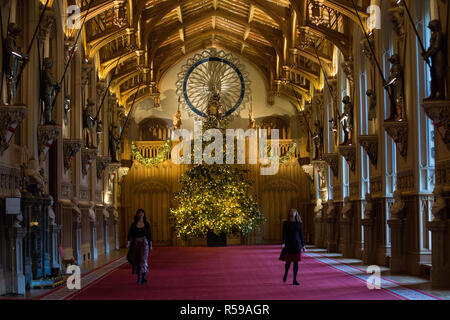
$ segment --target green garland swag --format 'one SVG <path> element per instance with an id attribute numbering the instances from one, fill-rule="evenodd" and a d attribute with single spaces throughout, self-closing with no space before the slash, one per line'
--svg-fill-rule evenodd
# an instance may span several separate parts
<path id="1" fill-rule="evenodd" d="M 142 155 L 137 148 L 134 142 L 135 141 L 132 141 L 131 146 L 131 150 L 135 160 L 139 162 L 141 164 L 148 167 L 157 167 L 158 165 L 166 160 L 166 156 L 171 152 L 171 141 L 169 138 L 164 144 L 161 150 L 159 150 L 158 154 L 156 157 L 148 158 L 143 157 Z"/>

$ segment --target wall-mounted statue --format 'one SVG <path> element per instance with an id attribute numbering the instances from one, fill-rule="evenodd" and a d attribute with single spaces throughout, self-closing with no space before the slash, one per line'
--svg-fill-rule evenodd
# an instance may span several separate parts
<path id="1" fill-rule="evenodd" d="M 118 152 L 120 149 L 120 137 L 118 133 L 117 135 L 117 128 L 118 128 L 116 124 L 112 124 L 112 125 L 109 130 L 109 148 L 110 152 L 111 162 L 119 162 L 118 157 Z"/>
<path id="2" fill-rule="evenodd" d="M 343 207 L 341 212 L 342 216 L 342 219 L 346 220 L 350 220 L 352 217 L 352 204 L 350 200 L 350 197 L 346 196 L 344 199 Z"/>
<path id="3" fill-rule="evenodd" d="M 44 104 L 44 124 L 48 125 L 51 124 L 56 124 L 52 119 L 53 100 L 56 96 L 57 92 L 61 89 L 60 85 L 57 82 L 51 70 L 54 62 L 49 58 L 44 58 L 43 65 L 41 83 L 41 99 Z"/>
<path id="4" fill-rule="evenodd" d="M 315 126 L 314 133 L 313 137 L 312 138 L 314 142 L 315 148 L 315 156 L 313 160 L 318 160 L 322 159 L 323 153 L 323 146 L 324 142 L 323 135 L 323 126 L 321 126 L 320 121 L 317 120 L 314 125 Z"/>
<path id="5" fill-rule="evenodd" d="M 54 201 L 53 197 L 50 194 L 49 196 L 50 202 L 48 207 L 48 211 L 49 225 L 54 226 L 56 225 L 55 221 L 56 217 L 55 213 L 53 209 Z"/>
<path id="6" fill-rule="evenodd" d="M 256 122 L 253 115 L 253 111 L 251 109 L 249 112 L 249 129 L 256 129 Z"/>
<path id="7" fill-rule="evenodd" d="M 96 147 L 94 144 L 94 129 L 96 122 L 93 107 L 94 109 L 95 103 L 88 99 L 87 103 L 84 109 L 83 110 L 83 126 L 85 145 L 86 148 L 95 149 Z"/>
<path id="8" fill-rule="evenodd" d="M 181 127 L 182 122 L 181 119 L 181 114 L 180 110 L 177 110 L 174 115 L 173 120 L 173 130 L 179 130 Z"/>
<path id="9" fill-rule="evenodd" d="M 446 72 L 447 71 L 446 62 L 446 55 L 444 41 L 445 43 L 445 36 L 441 30 L 441 24 L 439 20 L 433 20 L 429 22 L 428 28 L 431 30 L 430 46 L 427 51 L 422 54 L 425 59 L 431 58 L 431 95 L 425 100 L 430 100 L 434 99 L 439 100 L 445 100 L 446 95 L 445 94 Z"/>
<path id="10" fill-rule="evenodd" d="M 391 219 L 403 219 L 404 217 L 405 202 L 403 200 L 401 191 L 397 190 L 396 190 L 393 195 L 394 199 L 394 203 L 391 208 L 390 211 Z"/>
<path id="11" fill-rule="evenodd" d="M 368 98 L 368 107 L 369 105 L 368 112 L 368 120 L 372 120 L 376 119 L 376 96 L 374 90 L 370 89 L 368 89 L 366 93 L 366 94 Z"/>
<path id="12" fill-rule="evenodd" d="M 395 54 L 390 57 L 389 61 L 392 65 L 390 71 L 390 76 L 385 85 L 388 89 L 390 94 L 391 110 L 391 116 L 386 120 L 391 121 L 400 121 L 405 119 L 404 108 L 404 98 L 403 75 L 403 69 L 400 63 L 400 56 L 397 54 Z"/>
<path id="13" fill-rule="evenodd" d="M 4 72 L 6 77 L 7 91 L 6 104 L 10 105 L 16 103 L 16 90 L 18 86 L 20 80 L 18 77 L 20 72 L 25 66 L 29 59 L 28 55 L 22 53 L 20 48 L 16 42 L 16 37 L 23 31 L 20 27 L 14 23 L 8 24 L 7 37 L 5 41 L 4 56 Z"/>
<path id="14" fill-rule="evenodd" d="M 344 145 L 351 144 L 352 139 L 353 121 L 353 105 L 351 101 L 349 96 L 345 96 L 342 101 L 344 105 L 344 112 L 341 116 L 340 121 L 342 124 L 344 132 L 344 140 L 342 144 Z"/>
<path id="15" fill-rule="evenodd" d="M 26 168 L 25 169 L 26 189 L 34 195 L 36 196 L 40 196 L 44 190 L 45 179 L 41 173 L 38 160 L 34 159 L 30 159 Z"/>

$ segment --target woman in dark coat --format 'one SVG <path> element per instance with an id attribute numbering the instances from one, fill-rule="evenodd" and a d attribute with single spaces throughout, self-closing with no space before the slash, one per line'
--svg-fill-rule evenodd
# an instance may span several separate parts
<path id="1" fill-rule="evenodd" d="M 283 282 L 286 282 L 289 269 L 292 261 L 294 265 L 293 269 L 294 273 L 293 285 L 300 285 L 297 281 L 298 263 L 301 259 L 301 250 L 305 251 L 303 238 L 302 233 L 302 225 L 300 217 L 296 209 L 290 209 L 289 214 L 289 219 L 286 221 L 284 221 L 283 228 L 283 237 L 282 252 L 279 260 L 285 261 L 285 273 L 283 278 Z"/>
<path id="2" fill-rule="evenodd" d="M 147 282 L 145 278 L 146 274 L 148 271 L 148 256 L 152 249 L 152 239 L 150 225 L 146 220 L 144 209 L 138 209 L 136 213 L 134 221 L 131 225 L 128 234 L 128 240 L 127 247 L 129 250 L 127 257 L 129 262 L 132 263 L 132 274 L 138 274 L 137 283 L 143 284 Z"/>

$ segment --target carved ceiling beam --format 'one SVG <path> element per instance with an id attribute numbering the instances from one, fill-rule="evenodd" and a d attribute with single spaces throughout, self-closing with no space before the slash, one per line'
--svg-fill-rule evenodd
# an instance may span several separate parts
<path id="1" fill-rule="evenodd" d="M 341 33 L 322 26 L 318 26 L 310 24 L 302 27 L 307 32 L 309 32 L 327 40 L 336 45 L 344 56 L 345 60 L 349 57 L 351 53 L 350 49 L 350 38 L 345 35 Z"/>
<path id="2" fill-rule="evenodd" d="M 94 38 L 88 41 L 87 45 L 89 54 L 88 55 L 91 60 L 97 52 L 103 47 L 109 43 L 115 40 L 128 34 L 130 28 L 126 27 L 118 28 L 114 27 L 98 35 Z"/>
<path id="3" fill-rule="evenodd" d="M 189 18 L 185 16 L 183 25 L 178 21 L 163 27 L 165 28 L 163 30 L 155 29 L 155 33 L 155 37 L 149 34 L 151 40 L 150 45 L 149 59 L 151 62 L 161 44 L 169 38 L 179 32 L 179 28 L 185 28 L 191 26 L 215 16 L 223 17 L 229 19 L 234 22 L 238 23 L 259 33 L 271 44 L 278 54 L 281 54 L 281 43 L 278 37 L 274 34 L 273 30 L 267 30 L 267 27 L 256 26 L 255 22 L 249 23 L 243 18 L 234 14 L 228 14 L 219 9 L 220 10 L 208 10 L 195 15 L 195 18 Z M 164 36 L 158 38 L 156 34 L 160 34 Z"/>
<path id="4" fill-rule="evenodd" d="M 111 58 L 103 62 L 101 62 L 101 67 L 99 71 L 99 77 L 101 80 L 106 78 L 106 77 L 111 70 L 117 65 L 117 61 L 120 57 L 120 63 L 123 63 L 128 60 L 137 57 L 137 55 L 136 51 L 131 51 L 127 54 L 124 52 L 129 51 L 126 47 L 123 51 L 118 54 L 116 54 L 114 58 Z"/>
<path id="5" fill-rule="evenodd" d="M 89 9 L 89 13 L 87 12 L 88 10 L 89 4 L 84 5 L 86 6 L 81 7 L 80 20 L 80 21 L 84 21 L 86 15 L 87 13 L 86 22 L 107 10 L 114 8 L 114 1 L 108 0 L 94 0 L 94 1 Z"/>
<path id="6" fill-rule="evenodd" d="M 339 0 L 341 1 L 331 0 L 324 0 L 322 3 L 330 8 L 338 11 L 349 18 L 357 24 L 359 25 L 359 20 L 357 15 L 356 14 L 352 4 L 351 1 L 343 0 L 345 1 Z M 357 5 L 358 12 L 362 19 L 367 19 L 369 16 L 365 9 L 362 8 Z"/>
<path id="7" fill-rule="evenodd" d="M 320 85 L 320 82 L 319 75 L 315 74 L 313 71 L 297 65 L 289 65 L 291 66 L 286 66 L 287 70 L 294 73 L 298 74 L 311 81 L 315 88 L 319 89 Z"/>
<path id="8" fill-rule="evenodd" d="M 120 77 L 116 77 L 116 79 L 112 82 L 111 87 L 111 91 L 114 92 L 118 92 L 118 89 L 119 91 L 121 85 L 128 81 L 128 80 L 137 76 L 141 74 L 142 72 L 142 70 L 138 70 L 136 67 L 134 70 L 121 75 Z"/>
<path id="9" fill-rule="evenodd" d="M 319 60 L 316 55 L 312 50 L 299 48 L 295 48 L 298 52 L 298 54 L 316 63 L 317 64 L 319 64 Z M 320 61 L 327 72 L 328 76 L 332 74 L 332 58 L 328 57 L 329 56 L 321 55 L 319 52 Z"/>

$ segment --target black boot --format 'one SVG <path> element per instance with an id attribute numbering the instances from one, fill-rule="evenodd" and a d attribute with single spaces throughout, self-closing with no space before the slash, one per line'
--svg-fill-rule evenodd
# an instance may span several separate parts
<path id="1" fill-rule="evenodd" d="M 283 282 L 286 282 L 288 274 L 288 273 L 290 266 L 291 263 L 290 262 L 286 262 L 285 267 L 285 273 L 283 277 Z"/>
<path id="2" fill-rule="evenodd" d="M 141 284 L 143 284 L 147 283 L 147 280 L 145 278 L 146 273 L 144 273 L 146 272 L 142 273 Z"/>
<path id="3" fill-rule="evenodd" d="M 141 275 L 139 272 L 137 279 L 137 284 L 140 284 L 141 282 Z"/>
<path id="4" fill-rule="evenodd" d="M 297 279 L 298 267 L 298 262 L 294 262 L 294 276 L 293 285 L 299 285 L 299 282 L 298 284 L 296 277 Z"/>

